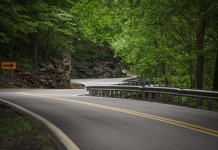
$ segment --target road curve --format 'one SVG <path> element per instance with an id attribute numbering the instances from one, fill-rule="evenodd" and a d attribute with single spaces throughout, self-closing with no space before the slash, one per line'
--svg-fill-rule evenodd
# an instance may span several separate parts
<path id="1" fill-rule="evenodd" d="M 88 92 L 83 89 L 67 89 L 63 90 L 35 89 L 28 90 L 29 89 L 5 89 L 0 91 L 0 98 L 18 105 L 44 118 L 56 126 L 62 131 L 82 150 L 146 150 L 144 149 L 153 150 L 185 150 L 194 150 L 217 149 L 218 133 L 218 113 L 216 112 L 207 111 L 174 106 L 164 104 L 116 98 L 107 98 L 83 96 L 78 96 L 78 94 L 83 94 Z M 114 79 L 108 80 L 105 79 L 98 82 L 100 84 L 105 83 L 103 84 L 118 82 Z M 87 84 L 93 84 L 94 80 L 79 81 L 87 85 Z"/>

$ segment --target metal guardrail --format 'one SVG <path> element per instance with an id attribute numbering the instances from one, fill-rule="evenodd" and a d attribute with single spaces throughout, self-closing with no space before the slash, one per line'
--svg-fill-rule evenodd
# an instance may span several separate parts
<path id="1" fill-rule="evenodd" d="M 159 84 L 152 82 L 148 81 L 144 81 L 130 80 L 132 81 L 125 82 L 125 81 L 121 83 L 118 83 L 118 85 L 123 85 L 138 86 L 159 86 Z"/>
<path id="2" fill-rule="evenodd" d="M 212 110 L 212 106 L 213 102 L 218 101 L 218 92 L 214 91 L 197 90 L 187 89 L 174 88 L 164 87 L 145 87 L 137 86 L 115 85 L 106 85 L 102 86 L 101 85 L 97 86 L 86 86 L 88 92 L 89 90 L 89 95 L 92 96 L 110 97 L 131 99 L 140 100 L 156 101 L 172 103 L 176 104 L 183 105 L 200 108 L 201 107 L 207 107 L 208 110 Z"/>
<path id="3" fill-rule="evenodd" d="M 124 79 L 126 80 L 122 81 L 122 83 L 117 84 L 120 85 L 124 85 L 139 86 L 159 86 L 159 84 L 153 81 L 155 80 L 152 79 L 138 80 L 137 81 L 136 77 L 131 77 L 133 78 Z"/>

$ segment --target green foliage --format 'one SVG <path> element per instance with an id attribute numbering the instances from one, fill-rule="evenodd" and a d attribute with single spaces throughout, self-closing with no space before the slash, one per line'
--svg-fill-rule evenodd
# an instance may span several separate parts
<path id="1" fill-rule="evenodd" d="M 29 59 L 25 58 L 23 59 L 22 59 L 21 63 L 21 67 L 24 69 L 30 69 L 34 67 L 32 66 L 34 66 L 32 61 Z"/>
<path id="2" fill-rule="evenodd" d="M 81 61 L 85 61 L 94 62 L 97 60 L 99 61 L 104 60 L 109 60 L 113 58 L 113 52 L 110 47 L 108 43 L 107 42 L 101 43 L 103 44 L 98 44 L 89 40 L 79 39 L 75 39 L 74 42 L 74 48 L 77 53 L 73 54 L 72 57 L 73 60 Z"/>
<path id="3" fill-rule="evenodd" d="M 132 74 L 130 70 L 126 68 L 124 69 L 126 73 L 127 78 L 128 77 L 133 75 Z"/>
<path id="4" fill-rule="evenodd" d="M 84 85 L 81 84 L 76 82 L 72 82 L 71 85 L 74 87 L 72 88 L 79 89 L 84 89 Z"/>
<path id="5" fill-rule="evenodd" d="M 212 104 L 212 108 L 214 108 L 218 109 L 218 102 L 214 100 Z"/>
<path id="6" fill-rule="evenodd" d="M 216 54 L 217 54 L 218 26 L 217 12 L 218 4 L 217 0 L 190 0 L 128 0 L 124 1 L 112 0 L 80 0 L 46 1 L 37 0 L 15 1 L 3 0 L 0 3 L 1 16 L 0 14 L 0 47 L 4 52 L 0 51 L 1 59 L 17 61 L 17 59 L 24 58 L 22 61 L 23 67 L 29 68 L 33 65 L 27 61 L 24 56 L 27 55 L 28 59 L 35 61 L 35 65 L 39 61 L 45 61 L 52 57 L 57 52 L 64 50 L 68 50 L 72 52 L 73 56 L 72 60 L 91 61 L 110 59 L 114 56 L 119 59 L 127 66 L 135 67 L 138 79 L 155 78 L 160 82 L 166 82 L 168 86 L 175 85 L 184 88 L 197 88 L 196 83 L 200 82 L 204 83 L 204 89 L 211 90 L 214 81 Z M 197 72 L 201 66 L 203 79 L 199 79 Z M 202 20 L 206 21 L 205 29 L 200 28 L 202 24 Z M 202 46 L 198 41 L 203 35 Z M 202 62 L 197 59 L 199 55 L 202 56 Z M 175 77 L 181 78 L 177 81 Z"/>
<path id="7" fill-rule="evenodd" d="M 78 23 L 80 27 L 79 34 L 80 32 L 80 38 L 82 38 L 90 40 L 97 43 L 101 43 L 105 41 L 110 41 L 114 35 L 116 35 L 118 31 L 119 33 L 119 29 L 118 27 L 113 25 L 114 17 L 112 13 L 111 12 L 111 8 L 107 6 L 107 5 L 106 1 L 97 0 L 93 1 L 81 0 L 81 1 L 77 3 L 72 7 L 71 12 L 76 18 L 75 18 Z"/>
<path id="8" fill-rule="evenodd" d="M 213 47 L 217 47 L 213 39 L 217 39 L 216 32 L 210 32 L 213 31 L 217 31 L 217 20 L 213 19 L 217 17 L 217 8 L 218 3 L 214 0 L 210 1 L 202 1 L 201 5 L 198 0 L 194 0 L 191 1 L 185 0 L 176 1 L 172 0 L 145 0 L 125 1 L 109 0 L 111 1 L 99 0 L 90 1 L 82 0 L 80 2 L 75 4 L 71 10 L 72 14 L 76 14 L 78 17 L 77 19 L 81 28 L 80 32 L 84 38 L 89 39 L 95 42 L 99 42 L 103 39 L 109 42 L 115 51 L 115 57 L 122 58 L 123 63 L 133 66 L 136 70 L 137 74 L 140 79 L 151 78 L 158 78 L 172 84 L 185 88 L 196 88 L 196 82 L 203 82 L 196 78 L 196 64 L 199 63 L 203 64 L 204 68 L 204 79 L 205 89 L 210 89 L 213 81 L 215 58 L 217 50 Z M 196 59 L 200 49 L 196 49 L 197 41 L 197 34 L 203 32 L 198 30 L 202 18 L 208 18 L 208 25 L 205 31 L 206 32 L 204 42 L 205 43 L 203 53 L 205 61 L 203 63 Z M 180 80 L 175 80 L 175 77 L 180 77 Z M 203 13 L 199 15 L 199 11 L 204 11 Z"/>
<path id="9" fill-rule="evenodd" d="M 65 0 L 60 2 L 49 1 L 33 0 L 27 0 L 25 1 L 1 1 L 0 4 L 1 15 L 0 16 L 0 46 L 4 51 L 4 57 L 9 57 L 15 61 L 20 60 L 20 58 L 14 55 L 20 54 L 19 57 L 23 58 L 20 53 L 23 53 L 25 54 L 27 58 L 31 56 L 33 61 L 37 59 L 37 53 L 39 54 L 44 53 L 44 59 L 47 59 L 52 53 L 56 53 L 57 51 L 68 50 L 74 52 L 72 41 L 75 34 L 75 23 L 72 15 L 68 12 L 74 1 L 69 0 Z M 24 68 L 32 67 L 27 65 L 24 61 Z"/>
<path id="10" fill-rule="evenodd" d="M 10 118 L 0 119 L 0 138 L 6 135 L 12 135 L 18 133 L 25 132 L 39 128 L 38 127 L 38 125 L 34 123 L 33 122 L 28 120 L 24 117 L 20 117 L 12 119 Z"/>

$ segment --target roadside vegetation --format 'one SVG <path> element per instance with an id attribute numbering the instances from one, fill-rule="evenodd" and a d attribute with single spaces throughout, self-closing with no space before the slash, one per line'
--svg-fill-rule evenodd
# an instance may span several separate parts
<path id="1" fill-rule="evenodd" d="M 0 62 L 9 61 L 16 61 L 18 70 L 26 69 L 30 70 L 36 68 L 38 64 L 42 62 L 46 64 L 53 58 L 57 57 L 58 53 L 66 50 L 71 52 L 72 56 L 72 62 L 77 61 L 84 61 L 109 60 L 114 57 L 124 65 L 127 76 L 137 75 L 140 80 L 148 78 L 155 78 L 160 85 L 164 80 L 165 86 L 176 85 L 181 88 L 186 88 L 218 91 L 218 0 L 113 0 L 63 0 L 59 1 L 39 0 L 0 0 Z M 45 149 L 43 143 L 50 145 L 51 143 L 47 141 L 44 134 L 40 132 L 38 126 L 10 109 L 0 104 L 0 150 L 9 149 L 13 146 L 22 141 L 24 147 L 20 148 L 33 150 L 38 145 Z M 10 78 L 10 72 L 3 72 L 0 68 L 0 80 L 3 81 L 4 77 Z M 85 87 L 77 83 L 72 83 L 72 88 L 83 88 Z M 32 143 L 25 138 L 27 134 L 37 144 L 29 145 Z M 129 70 L 129 66 L 134 67 L 134 71 Z M 213 106 L 218 106 L 217 101 Z"/>
<path id="2" fill-rule="evenodd" d="M 114 51 L 114 56 L 120 58 L 123 63 L 127 66 L 132 66 L 136 71 L 138 77 L 142 80 L 148 78 L 155 78 L 165 83 L 165 86 L 170 86 L 171 82 L 182 88 L 200 89 L 209 90 L 218 90 L 218 48 L 217 44 L 218 36 L 218 18 L 218 0 L 180 0 L 176 1 L 170 0 L 129 0 L 123 1 L 111 0 L 107 1 L 103 0 L 94 0 L 92 1 L 82 0 L 71 8 L 71 12 L 75 17 L 81 27 L 83 36 L 99 43 L 105 40 L 110 44 Z"/>
<path id="3" fill-rule="evenodd" d="M 18 113 L 8 107 L 7 106 L 0 103 L 0 150 L 7 150 L 11 149 L 16 150 L 45 150 L 57 150 L 56 146 L 52 143 L 48 136 L 46 135 L 41 131 L 39 125 L 34 122 L 30 120 Z"/>
<path id="4" fill-rule="evenodd" d="M 137 76 L 142 80 L 148 78 L 155 78 L 166 83 L 165 85 L 169 87 L 172 82 L 182 88 L 200 89 L 209 90 L 218 90 L 218 47 L 217 43 L 218 37 L 218 0 L 180 0 L 176 1 L 172 0 L 125 0 L 120 1 L 116 0 L 82 0 L 42 1 L 38 0 L 18 1 L 2 0 L 0 3 L 0 8 L 2 15 L 0 15 L 0 61 L 17 61 L 19 69 L 31 69 L 38 66 L 36 65 L 41 62 L 46 63 L 61 51 L 66 50 L 72 52 L 72 62 L 76 60 L 83 62 L 86 61 L 107 60 L 114 57 L 123 63 L 124 67 L 131 66 L 135 68 Z M 3 75 L 0 69 L 1 78 Z"/>
<path id="5" fill-rule="evenodd" d="M 75 82 L 71 82 L 71 87 L 74 89 L 84 89 L 85 87 L 85 86 L 79 83 Z"/>

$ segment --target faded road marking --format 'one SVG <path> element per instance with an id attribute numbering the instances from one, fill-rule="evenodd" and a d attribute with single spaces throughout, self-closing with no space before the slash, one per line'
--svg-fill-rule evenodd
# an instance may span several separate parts
<path id="1" fill-rule="evenodd" d="M 52 97 L 46 96 L 42 96 L 30 94 L 22 92 L 16 92 L 19 94 L 30 96 L 40 97 L 47 98 L 64 101 L 72 102 L 85 105 L 101 108 L 109 110 L 111 110 L 124 113 L 129 114 L 146 118 L 152 119 L 158 121 L 164 122 L 170 124 L 171 124 L 182 127 L 193 130 L 203 133 L 218 137 L 218 131 L 203 127 L 191 124 L 188 123 L 175 120 L 166 118 L 153 115 L 148 114 L 135 111 L 125 109 L 114 107 L 103 105 L 87 102 L 86 102 L 75 100 L 63 98 Z"/>

